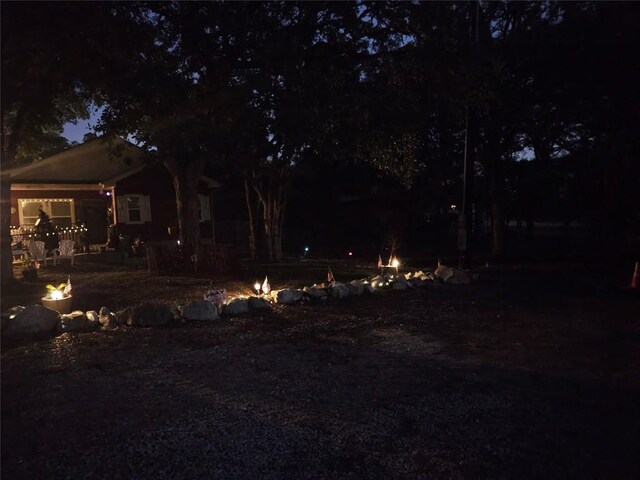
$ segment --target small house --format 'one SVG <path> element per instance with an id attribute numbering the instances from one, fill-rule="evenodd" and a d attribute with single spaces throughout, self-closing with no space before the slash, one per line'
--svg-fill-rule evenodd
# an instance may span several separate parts
<path id="1" fill-rule="evenodd" d="M 45 211 L 62 237 L 79 239 L 78 234 L 82 233 L 82 241 L 76 241 L 86 245 L 107 243 L 110 228 L 120 235 L 147 241 L 169 240 L 177 238 L 178 228 L 175 192 L 172 177 L 162 164 L 148 161 L 142 149 L 119 137 L 114 137 L 108 141 L 100 138 L 94 139 L 32 164 L 19 167 L 8 172 L 11 180 L 11 219 L 12 231 L 20 231 L 26 234 L 33 228 L 41 208 Z M 221 185 L 210 177 L 202 176 L 199 183 L 200 217 L 201 234 L 203 238 L 211 238 L 213 234 L 212 209 L 212 192 Z"/>

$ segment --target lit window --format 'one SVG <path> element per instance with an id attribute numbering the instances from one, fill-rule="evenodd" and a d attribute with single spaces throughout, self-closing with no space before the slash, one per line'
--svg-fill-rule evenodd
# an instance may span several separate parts
<path id="1" fill-rule="evenodd" d="M 70 226 L 75 223 L 74 203 L 72 199 L 18 199 L 20 224 L 29 227 L 33 227 L 39 216 L 40 208 L 49 216 L 53 225 L 64 227 Z"/>

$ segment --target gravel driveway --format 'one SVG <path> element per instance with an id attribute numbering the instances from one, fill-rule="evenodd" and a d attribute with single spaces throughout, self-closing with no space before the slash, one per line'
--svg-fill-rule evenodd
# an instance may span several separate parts
<path id="1" fill-rule="evenodd" d="M 123 329 L 107 332 L 62 335 L 52 339 L 4 345 L 2 357 L 2 480 L 62 478 L 157 479 L 235 478 L 268 479 L 355 478 L 493 479 L 562 478 L 638 478 L 639 412 L 639 301 L 625 293 L 601 289 L 595 282 L 563 287 L 563 281 L 549 283 L 547 273 L 504 271 L 475 285 L 434 287 L 417 291 L 389 292 L 327 305 L 283 308 L 266 315 L 160 329 Z"/>

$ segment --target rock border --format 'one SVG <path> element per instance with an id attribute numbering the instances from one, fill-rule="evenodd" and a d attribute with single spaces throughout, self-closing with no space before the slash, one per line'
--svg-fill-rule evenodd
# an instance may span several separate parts
<path id="1" fill-rule="evenodd" d="M 53 322 L 51 310 L 39 305 L 26 307 L 18 306 L 12 308 L 2 314 L 2 332 L 12 337 L 59 332 L 80 332 L 115 329 L 119 326 L 138 327 L 149 327 L 164 326 L 172 323 L 201 322 L 218 321 L 221 316 L 233 317 L 252 312 L 262 312 L 271 311 L 274 305 L 294 305 L 302 303 L 325 303 L 330 298 L 340 301 L 350 297 L 369 295 L 382 291 L 408 290 L 446 283 L 456 285 L 467 284 L 478 278 L 479 274 L 456 269 L 440 264 L 433 272 L 413 271 L 402 274 L 388 274 L 371 276 L 345 283 L 336 282 L 317 284 L 306 286 L 301 289 L 289 288 L 271 291 L 268 295 L 232 297 L 217 305 L 204 299 L 197 299 L 185 304 L 172 306 L 157 302 L 143 302 L 114 313 L 104 306 L 99 311 L 91 310 L 84 312 L 78 310 L 62 315 L 58 314 L 57 320 Z"/>

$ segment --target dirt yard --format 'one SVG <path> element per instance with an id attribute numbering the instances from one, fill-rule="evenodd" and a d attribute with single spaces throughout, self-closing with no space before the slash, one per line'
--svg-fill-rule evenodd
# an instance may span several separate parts
<path id="1" fill-rule="evenodd" d="M 567 479 L 640 479 L 640 301 L 636 293 L 612 287 L 592 268 L 538 266 L 485 271 L 478 283 L 467 286 L 446 285 L 411 291 L 382 293 L 319 306 L 280 307 L 272 313 L 162 329 L 121 329 L 3 345 L 2 357 L 2 479 L 88 478 L 135 479 L 251 478 Z M 78 278 L 78 291 L 94 309 L 99 295 L 111 295 L 112 309 L 131 299 L 146 299 L 163 291 L 166 301 L 208 287 L 208 279 L 193 279 L 194 285 L 173 284 L 184 280 L 156 277 L 141 285 L 132 280 L 141 271 L 130 271 L 130 293 L 113 293 L 107 271 Z M 239 289 L 254 282 L 251 272 L 237 282 Z"/>

